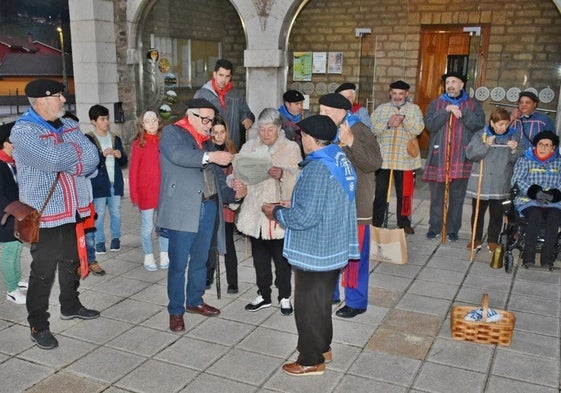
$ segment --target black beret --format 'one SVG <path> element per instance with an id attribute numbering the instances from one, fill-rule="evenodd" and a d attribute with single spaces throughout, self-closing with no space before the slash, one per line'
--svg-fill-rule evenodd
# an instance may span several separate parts
<path id="1" fill-rule="evenodd" d="M 454 77 L 459 79 L 462 80 L 463 83 L 466 83 L 467 79 L 467 77 L 466 76 L 459 73 L 457 72 L 451 71 L 444 74 L 442 76 L 442 80 L 445 82 L 448 77 Z"/>
<path id="2" fill-rule="evenodd" d="M 212 103 L 207 100 L 203 98 L 196 98 L 189 100 L 186 105 L 188 107 L 185 109 L 196 109 L 205 108 L 214 110 L 215 114 L 218 114 L 218 110 Z"/>
<path id="3" fill-rule="evenodd" d="M 393 89 L 408 90 L 410 89 L 410 85 L 407 83 L 401 80 L 399 80 L 390 84 L 389 87 Z"/>
<path id="4" fill-rule="evenodd" d="M 323 115 L 312 115 L 297 123 L 297 124 L 303 132 L 319 140 L 328 141 L 333 141 L 337 133 L 337 126 L 330 117 Z"/>
<path id="5" fill-rule="evenodd" d="M 296 90 L 287 90 L 283 95 L 283 101 L 292 103 L 295 102 L 300 102 L 305 100 L 305 99 L 302 93 Z"/>
<path id="6" fill-rule="evenodd" d="M 0 125 L 0 150 L 3 146 L 3 143 L 8 140 L 10 136 L 11 130 L 15 122 L 9 122 L 11 123 L 7 123 Z"/>
<path id="7" fill-rule="evenodd" d="M 346 82 L 342 84 L 334 91 L 337 93 L 347 90 L 356 90 L 356 85 L 352 83 L 348 82 Z"/>
<path id="8" fill-rule="evenodd" d="M 319 104 L 330 107 L 338 109 L 342 109 L 347 110 L 351 109 L 351 104 L 349 100 L 342 95 L 338 93 L 332 93 L 322 96 L 319 100 Z"/>
<path id="9" fill-rule="evenodd" d="M 543 139 L 547 139 L 551 140 L 554 146 L 559 146 L 559 138 L 554 131 L 546 130 L 540 132 L 534 136 L 533 141 L 533 146 L 536 147 L 539 141 Z"/>
<path id="10" fill-rule="evenodd" d="M 521 97 L 526 97 L 530 98 L 533 102 L 538 103 L 539 101 L 538 97 L 532 92 L 527 91 L 523 91 L 519 93 L 519 99 L 518 97 L 519 101 Z"/>
<path id="11" fill-rule="evenodd" d="M 47 79 L 37 79 L 28 83 L 25 88 L 25 93 L 27 97 L 39 98 L 42 97 L 47 97 L 60 92 L 64 91 L 65 85 L 55 80 Z"/>

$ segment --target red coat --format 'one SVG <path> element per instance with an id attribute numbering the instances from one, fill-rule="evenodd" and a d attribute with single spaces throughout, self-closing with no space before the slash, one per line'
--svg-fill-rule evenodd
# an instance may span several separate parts
<path id="1" fill-rule="evenodd" d="M 140 147 L 137 140 L 133 141 L 131 149 L 131 155 L 129 171 L 129 184 L 131 201 L 142 210 L 152 209 L 157 209 L 159 200 L 159 194 L 161 175 L 159 157 L 159 139 L 157 135 L 152 135 L 145 133 L 145 143 L 144 147 Z"/>

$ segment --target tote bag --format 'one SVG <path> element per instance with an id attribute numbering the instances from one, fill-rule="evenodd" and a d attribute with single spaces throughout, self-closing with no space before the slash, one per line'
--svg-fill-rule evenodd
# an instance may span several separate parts
<path id="1" fill-rule="evenodd" d="M 406 264 L 408 261 L 407 245 L 403 228 L 391 229 L 375 227 L 371 226 L 370 253 L 370 259 L 375 261 L 387 263 L 400 264 Z"/>

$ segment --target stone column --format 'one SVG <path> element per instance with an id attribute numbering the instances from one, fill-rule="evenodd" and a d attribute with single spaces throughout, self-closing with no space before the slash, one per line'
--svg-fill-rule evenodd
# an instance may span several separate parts
<path id="1" fill-rule="evenodd" d="M 288 68 L 286 57 L 287 37 L 293 20 L 298 10 L 300 4 L 307 0 L 285 0 L 281 1 L 269 0 L 232 0 L 245 26 L 247 39 L 247 48 L 244 53 L 244 65 L 247 70 L 246 80 L 248 104 L 256 116 L 266 107 L 278 107 L 282 101 L 282 95 L 285 90 L 287 72 Z"/>
<path id="2" fill-rule="evenodd" d="M 89 108 L 96 103 L 105 106 L 110 110 L 110 121 L 114 123 L 114 103 L 118 101 L 118 79 L 116 53 L 116 43 L 114 29 L 114 8 L 112 0 L 69 0 L 70 23 L 72 39 L 72 51 L 76 97 L 77 116 L 80 118 L 82 130 L 86 132 L 92 129 L 88 115 Z M 112 130 L 120 134 L 121 129 L 120 124 L 112 124 Z"/>

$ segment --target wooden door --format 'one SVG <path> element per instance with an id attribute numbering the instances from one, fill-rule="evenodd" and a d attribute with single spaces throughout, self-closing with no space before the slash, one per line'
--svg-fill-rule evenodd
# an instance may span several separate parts
<path id="1" fill-rule="evenodd" d="M 487 26 L 481 27 L 482 35 L 480 43 L 474 51 L 470 45 L 471 38 L 470 33 L 463 31 L 464 26 L 458 25 L 451 26 L 426 26 L 421 29 L 420 58 L 415 98 L 424 115 L 431 101 L 443 92 L 444 88 L 441 76 L 448 71 L 449 60 L 455 57 L 468 56 L 476 59 L 477 63 L 473 75 L 476 80 L 468 81 L 468 84 L 474 88 L 484 79 L 488 44 L 488 38 L 489 30 Z M 426 152 L 429 138 L 426 129 L 419 139 L 421 150 Z"/>

